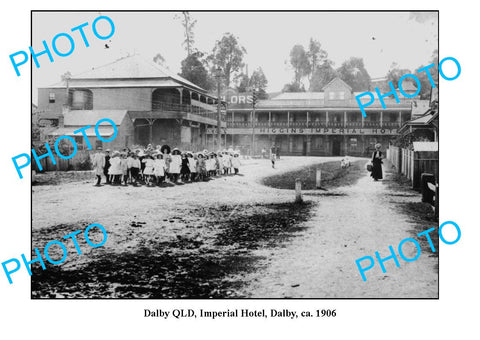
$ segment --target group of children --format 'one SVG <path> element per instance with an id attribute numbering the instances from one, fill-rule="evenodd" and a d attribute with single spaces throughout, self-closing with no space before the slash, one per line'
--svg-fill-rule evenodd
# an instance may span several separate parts
<path id="1" fill-rule="evenodd" d="M 145 150 L 138 149 L 133 151 L 125 149 L 121 152 L 115 150 L 110 156 L 110 150 L 106 150 L 104 154 L 100 152 L 96 154 L 93 159 L 94 172 L 97 178 L 96 186 L 100 186 L 102 174 L 106 177 L 106 184 L 119 185 L 131 185 L 145 184 L 149 186 L 160 185 L 167 180 L 173 183 L 178 183 L 180 179 L 182 183 L 208 180 L 211 177 L 231 174 L 233 169 L 234 174 L 239 174 L 240 160 L 238 152 L 228 151 L 209 152 L 205 150 L 197 153 L 187 151 L 181 152 L 177 147 L 170 151 L 169 147 L 153 149 L 150 144 Z"/>

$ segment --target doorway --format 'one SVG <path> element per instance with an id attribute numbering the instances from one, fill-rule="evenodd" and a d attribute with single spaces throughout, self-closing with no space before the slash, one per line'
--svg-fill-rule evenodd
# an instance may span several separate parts
<path id="1" fill-rule="evenodd" d="M 341 152 L 341 141 L 336 139 L 332 141 L 332 156 L 340 156 Z"/>

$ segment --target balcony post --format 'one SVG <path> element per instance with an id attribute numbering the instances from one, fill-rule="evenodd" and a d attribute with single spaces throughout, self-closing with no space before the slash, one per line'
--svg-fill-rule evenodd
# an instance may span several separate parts
<path id="1" fill-rule="evenodd" d="M 306 115 L 307 122 L 306 126 L 308 129 L 309 125 L 309 113 L 307 110 Z"/>
<path id="2" fill-rule="evenodd" d="M 346 128 L 347 126 L 347 113 L 348 112 L 344 111 L 344 122 L 343 127 Z"/>
<path id="3" fill-rule="evenodd" d="M 383 128 L 383 111 L 381 111 L 380 114 L 380 128 Z"/>
<path id="4" fill-rule="evenodd" d="M 191 114 L 192 112 L 192 106 L 193 108 L 192 101 L 192 92 L 193 91 L 189 90 L 190 103 L 190 107 L 189 108 Z"/>
<path id="5" fill-rule="evenodd" d="M 179 95 L 180 100 L 179 103 L 182 104 L 183 104 L 183 88 L 179 87 L 181 88 L 176 88 L 177 92 L 178 90 L 179 92 L 180 97 Z"/>
<path id="6" fill-rule="evenodd" d="M 364 128 L 364 117 L 362 113 L 361 116 L 361 127 Z"/>
<path id="7" fill-rule="evenodd" d="M 287 111 L 287 129 L 289 129 L 290 125 L 290 113 L 291 112 Z"/>
<path id="8" fill-rule="evenodd" d="M 328 127 L 329 119 L 328 115 L 328 111 L 326 111 L 326 127 Z"/>
<path id="9" fill-rule="evenodd" d="M 270 130 L 271 127 L 271 111 L 269 111 L 269 121 L 268 126 Z"/>
<path id="10" fill-rule="evenodd" d="M 399 120 L 398 118 L 399 124 L 399 128 L 401 128 L 402 124 L 402 115 L 401 117 L 402 112 L 400 110 L 399 115 Z"/>

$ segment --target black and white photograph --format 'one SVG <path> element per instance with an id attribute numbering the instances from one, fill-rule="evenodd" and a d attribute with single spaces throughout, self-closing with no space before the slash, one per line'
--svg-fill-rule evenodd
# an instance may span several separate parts
<path id="1" fill-rule="evenodd" d="M 32 260 L 40 250 L 46 264 L 32 262 L 31 299 L 235 299 L 416 298 L 439 299 L 439 233 L 421 234 L 430 228 L 438 229 L 439 202 L 439 25 L 439 11 L 31 11 L 33 50 L 46 50 L 39 42 L 46 38 L 49 50 L 32 62 L 32 146 L 38 158 L 32 157 Z"/>
<path id="2" fill-rule="evenodd" d="M 330 338 L 335 339 L 475 338 L 478 301 L 477 242 L 480 238 L 476 203 L 478 158 L 476 154 L 480 117 L 475 111 L 479 74 L 476 42 L 479 23 L 475 5 L 424 0 L 388 3 L 377 0 L 322 2 L 307 0 L 274 3 L 205 1 L 157 2 L 139 0 L 134 3 L 85 0 L 81 3 L 25 0 L 5 4 L 0 12 L 2 120 L 0 148 L 2 223 L 0 230 L 0 316 L 3 338 L 10 339 L 201 339 L 217 340 Z"/>

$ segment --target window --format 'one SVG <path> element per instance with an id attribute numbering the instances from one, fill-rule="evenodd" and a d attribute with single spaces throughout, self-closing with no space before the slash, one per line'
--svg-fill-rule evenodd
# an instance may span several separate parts
<path id="1" fill-rule="evenodd" d="M 74 139 L 78 149 L 81 150 L 83 150 L 83 137 L 81 136 L 74 136 Z"/>
<path id="2" fill-rule="evenodd" d="M 330 100 L 334 100 L 335 98 L 335 92 L 329 92 L 329 98 Z"/>
<path id="3" fill-rule="evenodd" d="M 344 100 L 345 98 L 345 92 L 342 91 L 337 94 L 339 94 L 339 98 L 340 100 Z"/>
<path id="4" fill-rule="evenodd" d="M 103 144 L 101 140 L 96 140 L 95 143 L 95 148 L 98 149 L 103 149 Z"/>
<path id="5" fill-rule="evenodd" d="M 89 110 L 93 109 L 93 94 L 90 90 L 84 89 L 80 90 L 74 90 L 70 92 L 70 96 L 71 108 L 74 110 Z"/>
<path id="6" fill-rule="evenodd" d="M 55 103 L 55 93 L 49 93 L 49 103 Z"/>

